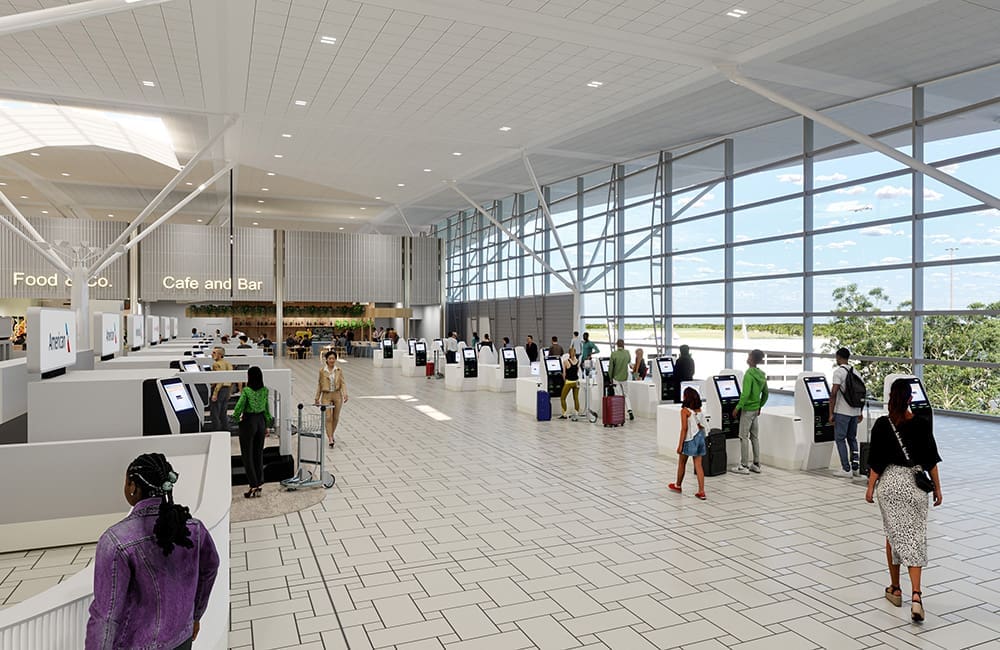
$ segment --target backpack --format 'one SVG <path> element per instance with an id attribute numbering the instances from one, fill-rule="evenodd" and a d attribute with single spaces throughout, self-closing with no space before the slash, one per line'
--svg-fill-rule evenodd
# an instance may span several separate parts
<path id="1" fill-rule="evenodd" d="M 848 366 L 844 383 L 841 389 L 845 402 L 850 406 L 856 408 L 861 408 L 865 406 L 867 395 L 867 389 L 862 379 L 857 374 L 851 366 Z"/>

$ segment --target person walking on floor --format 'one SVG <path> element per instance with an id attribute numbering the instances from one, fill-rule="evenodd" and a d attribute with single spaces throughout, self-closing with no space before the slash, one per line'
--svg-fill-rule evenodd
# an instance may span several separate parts
<path id="1" fill-rule="evenodd" d="M 625 385 L 629 378 L 629 368 L 631 360 L 630 354 L 624 347 L 624 340 L 619 338 L 616 342 L 616 350 L 610 354 L 608 370 L 609 377 L 612 382 L 611 392 L 616 392 L 620 390 L 621 394 L 625 397 L 627 414 L 630 420 L 634 420 L 634 414 L 631 408 L 630 400 L 625 389 Z"/>
<path id="2" fill-rule="evenodd" d="M 318 405 L 326 405 L 331 407 L 326 410 L 326 431 L 329 447 L 335 447 L 335 432 L 337 428 L 341 411 L 348 399 L 346 385 L 341 368 L 337 362 L 338 358 L 335 350 L 330 350 L 324 356 L 324 364 L 319 373 L 317 389 L 314 403 Z"/>
<path id="3" fill-rule="evenodd" d="M 242 461 L 248 481 L 249 489 L 244 495 L 245 498 L 258 497 L 262 494 L 263 476 L 263 452 L 267 428 L 273 424 L 273 418 L 269 409 L 269 393 L 263 382 L 262 370 L 255 365 L 248 369 L 248 382 L 241 392 L 232 416 L 239 421 L 239 438 Z"/>
<path id="4" fill-rule="evenodd" d="M 856 372 L 849 363 L 850 352 L 845 346 L 836 351 L 837 368 L 833 372 L 829 408 L 829 421 L 834 424 L 835 441 L 841 464 L 841 470 L 833 472 L 835 476 L 851 478 L 859 475 L 859 449 L 857 437 L 857 427 L 863 420 L 862 407 L 854 407 L 848 404 L 844 396 L 849 374 Z"/>
<path id="5" fill-rule="evenodd" d="M 757 366 L 765 359 L 762 350 L 756 349 L 748 354 L 747 363 L 749 367 L 744 376 L 740 398 L 733 412 L 733 418 L 739 418 L 739 432 L 741 452 L 740 464 L 732 470 L 737 474 L 761 473 L 758 433 L 758 420 L 761 409 L 768 399 L 768 391 L 766 375 Z M 752 465 L 750 461 L 750 452 L 752 446 Z"/>
<path id="6" fill-rule="evenodd" d="M 133 511 L 102 534 L 97 544 L 94 560 L 94 599 L 90 606 L 84 646 L 85 650 L 116 650 L 120 648 L 143 648 L 153 650 L 189 650 L 200 632 L 200 622 L 207 609 L 210 595 L 218 573 L 219 557 L 213 539 L 202 522 L 191 517 L 189 508 L 173 502 L 173 489 L 180 476 L 161 453 L 140 455 L 128 465 L 124 479 L 124 498 Z"/>
<path id="7" fill-rule="evenodd" d="M 538 361 L 538 357 L 539 353 L 537 344 L 534 341 L 532 335 L 526 336 L 525 351 L 530 363 L 534 363 Z"/>
<path id="8" fill-rule="evenodd" d="M 558 342 L 558 337 L 554 335 L 551 339 L 551 344 L 548 352 L 548 356 L 561 358 L 564 353 L 562 346 Z"/>
<path id="9" fill-rule="evenodd" d="M 570 343 L 570 347 L 576 349 L 578 359 L 582 356 L 582 341 L 578 331 L 574 331 Z"/>
<path id="10" fill-rule="evenodd" d="M 574 419 L 580 414 L 579 391 L 579 359 L 574 348 L 570 346 L 567 358 L 562 361 L 562 373 L 564 382 L 561 394 L 561 404 L 562 412 L 559 419 L 567 419 L 567 397 L 572 390 L 574 405 Z"/>
<path id="11" fill-rule="evenodd" d="M 910 380 L 901 377 L 892 383 L 887 407 L 888 415 L 879 418 L 872 427 L 869 454 L 869 476 L 865 500 L 872 504 L 877 496 L 886 538 L 885 548 L 891 584 L 885 589 L 885 598 L 899 608 L 902 604 L 902 592 L 900 584 L 900 565 L 907 566 L 912 589 L 911 618 L 914 622 L 922 622 L 925 616 L 922 601 L 921 579 L 922 569 L 927 563 L 927 539 L 928 494 L 917 485 L 917 473 L 928 472 L 933 482 L 934 507 L 940 506 L 943 500 L 938 465 L 941 461 L 930 424 L 925 418 L 915 417 L 909 409 L 912 392 Z"/>
<path id="12" fill-rule="evenodd" d="M 444 342 L 445 355 L 447 364 L 452 364 L 457 363 L 458 346 L 457 333 L 458 332 L 452 331 Z"/>
<path id="13" fill-rule="evenodd" d="M 703 458 L 707 454 L 706 431 L 706 423 L 701 410 L 702 402 L 698 393 L 693 387 L 687 387 L 684 392 L 682 400 L 680 438 L 677 450 L 679 457 L 676 482 L 668 485 L 670 490 L 678 493 L 682 493 L 682 483 L 685 476 L 687 459 L 692 458 L 698 484 L 698 491 L 694 496 L 705 501 Z"/>
<path id="14" fill-rule="evenodd" d="M 228 404 L 232 382 L 220 382 L 213 384 L 212 389 L 210 410 L 213 430 L 218 431 L 229 431 L 229 425 L 227 416 Z M 212 351 L 212 371 L 233 371 L 233 366 L 224 358 L 225 354 L 223 347 L 214 347 Z"/>

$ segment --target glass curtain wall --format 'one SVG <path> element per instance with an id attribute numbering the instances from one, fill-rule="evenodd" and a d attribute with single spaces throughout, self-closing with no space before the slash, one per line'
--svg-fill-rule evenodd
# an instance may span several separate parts
<path id="1" fill-rule="evenodd" d="M 831 372 L 833 352 L 842 345 L 850 348 L 871 392 L 881 399 L 885 376 L 898 371 L 922 376 L 937 407 L 1000 416 L 1000 212 L 951 187 L 800 117 L 745 131 L 692 150 L 662 152 L 543 187 L 563 251 L 547 225 L 534 192 L 513 195 L 482 206 L 514 232 L 553 269 L 563 273 L 568 258 L 581 289 L 581 323 L 607 354 L 611 340 L 625 338 L 628 349 L 644 348 L 647 357 L 676 351 L 681 343 L 692 347 L 700 378 L 726 368 L 746 369 L 746 353 L 757 347 L 766 352 L 765 371 L 773 388 L 791 388 L 797 373 L 807 370 Z M 995 117 L 1000 109 L 1000 70 L 988 69 L 829 109 L 826 114 L 987 193 L 1000 196 L 1000 128 Z M 565 292 L 569 290 L 475 210 L 467 210 L 439 222 L 436 232 L 448 242 L 447 296 L 452 302 Z"/>

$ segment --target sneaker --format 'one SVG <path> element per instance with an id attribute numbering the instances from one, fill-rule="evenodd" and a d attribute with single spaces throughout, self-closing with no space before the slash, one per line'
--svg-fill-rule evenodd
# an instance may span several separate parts
<path id="1" fill-rule="evenodd" d="M 832 472 L 834 477 L 849 478 L 853 478 L 853 473 L 849 470 L 838 469 Z"/>
<path id="2" fill-rule="evenodd" d="M 761 465 L 758 463 L 753 463 L 749 468 L 750 472 L 760 474 L 762 471 Z"/>
<path id="3" fill-rule="evenodd" d="M 568 419 L 566 415 L 564 414 L 562 415 L 560 415 L 558 419 L 562 419 L 564 420 Z"/>
<path id="4" fill-rule="evenodd" d="M 739 474 L 748 475 L 750 474 L 750 470 L 747 466 L 743 465 L 736 465 L 732 470 L 734 473 Z"/>
<path id="5" fill-rule="evenodd" d="M 631 409 L 629 410 L 628 411 L 628 416 L 629 420 L 634 420 L 635 418 L 633 411 Z"/>

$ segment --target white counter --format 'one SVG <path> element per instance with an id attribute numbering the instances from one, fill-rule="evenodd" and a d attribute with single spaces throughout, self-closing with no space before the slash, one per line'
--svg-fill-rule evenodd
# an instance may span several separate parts
<path id="1" fill-rule="evenodd" d="M 508 379 L 504 379 L 504 370 L 502 365 L 485 365 L 479 364 L 479 382 L 478 386 L 479 390 L 483 390 L 500 393 L 515 392 L 517 379 L 516 378 Z"/>
<path id="2" fill-rule="evenodd" d="M 538 391 L 547 389 L 544 378 L 532 377 L 520 377 L 514 381 L 515 383 L 515 396 L 516 408 L 518 411 L 535 415 L 537 414 L 537 395 Z"/>
<path id="3" fill-rule="evenodd" d="M 628 381 L 625 385 L 625 390 L 630 399 L 634 414 L 638 417 L 655 418 L 657 414 L 657 408 L 660 404 L 658 387 L 652 381 Z"/>

